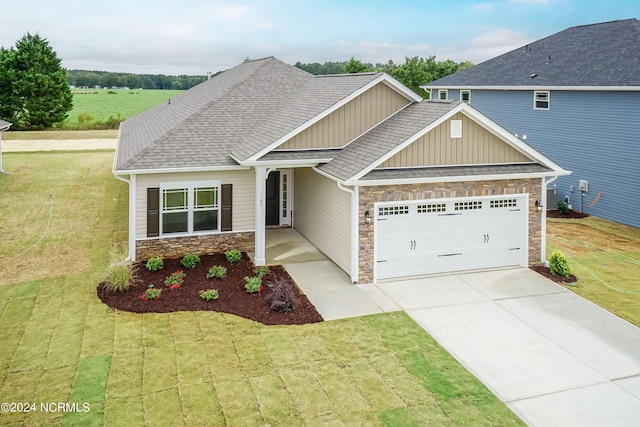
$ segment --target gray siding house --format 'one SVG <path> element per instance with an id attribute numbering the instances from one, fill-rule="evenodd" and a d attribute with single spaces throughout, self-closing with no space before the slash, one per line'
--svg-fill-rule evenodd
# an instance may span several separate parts
<path id="1" fill-rule="evenodd" d="M 640 228 L 640 64 L 640 20 L 629 19 L 570 28 L 467 69 L 432 82 L 425 86 L 434 99 L 463 100 L 482 112 L 539 151 L 573 172 L 571 176 L 562 176 L 548 186 L 557 191 L 557 199 L 567 201 L 575 210 Z"/>

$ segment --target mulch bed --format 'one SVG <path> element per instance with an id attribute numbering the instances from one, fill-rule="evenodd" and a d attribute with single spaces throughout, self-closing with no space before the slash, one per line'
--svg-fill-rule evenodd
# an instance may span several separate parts
<path id="1" fill-rule="evenodd" d="M 561 275 L 557 274 L 552 274 L 549 267 L 540 265 L 538 266 L 531 266 L 530 268 L 538 273 L 551 280 L 557 283 L 568 285 L 577 282 L 578 278 L 574 275 L 571 275 L 567 278 Z"/>
<path id="2" fill-rule="evenodd" d="M 547 218 L 552 218 L 571 219 L 575 219 L 588 217 L 589 215 L 585 213 L 581 213 L 573 210 L 569 210 L 566 214 L 562 214 L 559 210 L 547 210 Z"/>
<path id="3" fill-rule="evenodd" d="M 246 293 L 244 276 L 254 276 L 254 264 L 244 252 L 242 260 L 232 264 L 227 262 L 224 254 L 207 255 L 201 256 L 201 262 L 192 269 L 185 269 L 177 259 L 164 259 L 164 268 L 156 272 L 149 272 L 142 261 L 136 264 L 136 283 L 123 293 L 112 293 L 105 290 L 103 282 L 98 285 L 97 293 L 102 302 L 113 308 L 136 313 L 161 313 L 181 311 L 215 311 L 233 314 L 268 325 L 281 325 L 314 323 L 323 321 L 321 316 L 282 266 L 269 266 L 270 273 L 263 277 L 263 289 L 260 295 Z M 289 312 L 278 312 L 270 309 L 269 302 L 265 299 L 273 290 L 268 284 L 275 284 L 281 281 L 291 283 L 294 293 L 294 309 Z M 164 286 L 165 278 L 180 269 L 187 274 L 184 283 L 179 289 L 170 290 Z M 222 279 L 207 279 L 206 274 L 212 265 L 220 265 L 227 268 L 227 275 Z M 154 300 L 143 300 L 139 297 L 145 292 L 150 283 L 163 290 L 161 296 Z M 199 290 L 217 289 L 220 295 L 217 300 L 205 301 L 200 298 Z"/>

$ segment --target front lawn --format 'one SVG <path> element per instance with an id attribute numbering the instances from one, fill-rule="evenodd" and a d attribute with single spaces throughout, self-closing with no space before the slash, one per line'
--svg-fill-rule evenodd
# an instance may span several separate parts
<path id="1" fill-rule="evenodd" d="M 37 411 L 26 413 L 0 413 L 1 425 L 235 425 L 239 426 L 404 425 L 522 425 L 520 420 L 403 312 L 297 326 L 266 326 L 229 314 L 212 312 L 130 313 L 107 308 L 96 296 L 96 284 L 104 279 L 111 245 L 126 240 L 127 220 L 127 186 L 110 175 L 112 152 L 80 153 L 41 153 L 4 155 L 4 166 L 16 175 L 0 175 L 0 325 L 0 402 L 34 402 Z M 50 227 L 42 241 L 20 258 L 12 259 L 38 241 L 46 229 L 50 212 L 49 193 L 53 195 L 53 214 Z M 68 403 L 69 412 L 60 411 L 57 402 Z"/>

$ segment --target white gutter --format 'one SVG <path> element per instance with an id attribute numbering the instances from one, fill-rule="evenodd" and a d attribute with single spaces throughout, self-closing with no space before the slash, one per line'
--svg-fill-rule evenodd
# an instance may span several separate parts
<path id="1" fill-rule="evenodd" d="M 218 171 L 241 170 L 245 170 L 250 169 L 250 167 L 240 166 L 225 166 L 211 167 L 193 167 L 171 168 L 147 169 L 119 170 L 115 170 L 112 172 L 119 174 L 154 174 L 175 173 L 198 172 L 213 172 Z"/>
<path id="2" fill-rule="evenodd" d="M 552 172 L 522 173 L 518 174 L 505 174 L 483 175 L 455 176 L 437 177 L 415 178 L 392 179 L 362 180 L 348 180 L 343 182 L 344 185 L 351 186 L 357 185 L 362 186 L 396 185 L 401 184 L 412 184 L 454 182 L 477 181 L 489 181 L 505 179 L 515 179 L 542 178 L 552 176 L 562 176 L 571 174 L 571 171 L 554 171 Z M 330 178 L 332 176 L 324 174 Z M 337 178 L 331 178 L 335 180 Z"/>

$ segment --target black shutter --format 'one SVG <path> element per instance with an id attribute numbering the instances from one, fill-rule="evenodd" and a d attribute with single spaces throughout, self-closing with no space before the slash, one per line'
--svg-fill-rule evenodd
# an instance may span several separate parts
<path id="1" fill-rule="evenodd" d="M 221 231 L 232 231 L 232 184 L 222 184 L 221 187 Z"/>
<path id="2" fill-rule="evenodd" d="M 147 188 L 147 237 L 155 237 L 159 236 L 159 217 L 160 197 L 159 188 Z"/>

